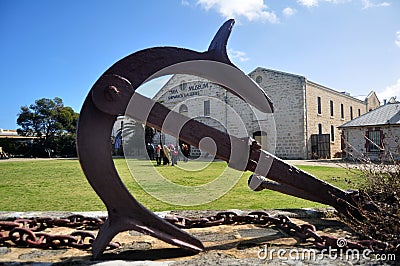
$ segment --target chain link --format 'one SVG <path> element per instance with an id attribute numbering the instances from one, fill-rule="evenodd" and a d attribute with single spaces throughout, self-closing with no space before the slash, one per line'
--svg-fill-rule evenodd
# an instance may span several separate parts
<path id="1" fill-rule="evenodd" d="M 90 249 L 95 238 L 95 235 L 89 232 L 83 231 L 75 231 L 68 235 L 53 235 L 40 232 L 48 228 L 59 227 L 77 228 L 82 227 L 87 228 L 91 227 L 98 228 L 103 224 L 105 219 L 86 217 L 82 215 L 72 215 L 65 218 L 57 218 L 43 217 L 32 219 L 16 219 L 13 221 L 0 221 L 0 245 L 4 245 L 10 241 L 20 247 L 25 247 L 42 248 L 46 249 L 50 248 L 55 249 L 62 247 L 70 247 L 80 249 Z M 110 242 L 107 249 L 114 249 L 120 247 L 119 243 Z"/>
<path id="2" fill-rule="evenodd" d="M 254 211 L 256 212 L 251 212 L 246 215 L 239 215 L 233 212 L 220 212 L 215 215 L 195 219 L 191 219 L 180 216 L 167 216 L 165 220 L 181 228 L 187 229 L 194 228 L 201 228 L 222 225 L 229 225 L 252 224 L 266 226 L 274 226 L 276 227 L 288 235 L 298 239 L 303 242 L 310 242 L 314 244 L 316 248 L 321 249 L 334 248 L 363 250 L 368 249 L 374 252 L 381 252 L 386 251 L 388 247 L 388 243 L 383 242 L 376 240 L 346 241 L 346 245 L 337 245 L 342 238 L 318 234 L 315 226 L 311 224 L 306 224 L 298 225 L 291 220 L 290 217 L 281 215 L 277 217 L 271 217 L 268 213 L 261 211 Z"/>
<path id="3" fill-rule="evenodd" d="M 233 225 L 252 224 L 266 226 L 274 226 L 288 235 L 298 239 L 303 242 L 312 242 L 318 249 L 334 248 L 353 249 L 357 249 L 361 250 L 368 249 L 374 252 L 380 252 L 385 251 L 388 247 L 388 243 L 375 240 L 347 241 L 345 246 L 339 246 L 338 242 L 341 238 L 318 234 L 314 225 L 310 224 L 297 225 L 287 216 L 282 215 L 275 217 L 270 216 L 267 212 L 259 211 L 250 212 L 246 215 L 240 215 L 234 212 L 228 211 L 220 212 L 215 215 L 198 218 L 190 218 L 174 215 L 169 215 L 164 218 L 167 222 L 184 229 L 209 227 L 223 225 Z M 84 231 L 76 231 L 68 235 L 53 235 L 40 232 L 48 228 L 55 227 L 67 227 L 71 228 L 86 227 L 93 227 L 98 228 L 103 224 L 105 219 L 96 218 L 79 215 L 72 215 L 65 218 L 61 218 L 57 219 L 46 217 L 31 219 L 17 219 L 13 221 L 0 221 L 0 245 L 4 245 L 10 241 L 19 247 L 50 248 L 54 249 L 62 247 L 70 247 L 80 249 L 90 249 L 95 238 L 94 234 Z M 114 249 L 120 247 L 119 243 L 109 242 L 108 249 Z"/>

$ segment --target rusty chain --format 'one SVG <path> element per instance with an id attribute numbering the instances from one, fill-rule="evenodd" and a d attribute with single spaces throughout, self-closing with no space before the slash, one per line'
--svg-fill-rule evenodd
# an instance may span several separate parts
<path id="1" fill-rule="evenodd" d="M 13 221 L 0 221 L 0 246 L 5 244 L 10 241 L 19 247 L 27 247 L 48 249 L 49 248 L 56 249 L 62 247 L 70 247 L 80 249 L 88 249 L 91 247 L 96 235 L 86 231 L 75 231 L 67 235 L 53 235 L 41 232 L 48 228 L 57 227 L 62 227 L 77 228 L 81 227 L 86 228 L 99 228 L 104 223 L 104 219 L 90 217 L 86 217 L 82 215 L 72 215 L 65 218 L 49 218 L 49 217 L 29 219 L 17 219 Z M 108 246 L 109 249 L 114 249 L 120 246 L 118 243 L 110 242 Z"/>
<path id="2" fill-rule="evenodd" d="M 170 223 L 180 228 L 186 229 L 195 228 L 202 228 L 223 225 L 231 225 L 252 224 L 266 226 L 274 226 L 291 236 L 303 242 L 311 242 L 319 249 L 334 248 L 353 249 L 357 249 L 361 250 L 368 249 L 374 252 L 383 252 L 387 247 L 387 243 L 375 240 L 347 241 L 345 246 L 338 245 L 339 238 L 326 235 L 321 235 L 317 234 L 315 226 L 311 224 L 307 224 L 297 225 L 287 216 L 282 215 L 275 217 L 270 216 L 267 212 L 259 211 L 251 212 L 246 215 L 240 215 L 234 212 L 229 211 L 220 212 L 215 215 L 198 218 L 190 218 L 174 215 L 167 215 L 164 219 Z M 85 227 L 99 228 L 103 224 L 105 219 L 87 217 L 80 215 L 72 215 L 65 218 L 60 218 L 56 219 L 52 218 L 18 219 L 11 221 L 0 221 L 0 246 L 10 241 L 20 247 L 28 247 L 48 249 L 49 248 L 56 249 L 62 247 L 69 247 L 81 249 L 90 249 L 95 238 L 94 234 L 84 231 L 76 231 L 68 235 L 53 235 L 40 232 L 48 228 L 55 227 L 67 227 L 74 228 Z M 120 247 L 119 243 L 110 242 L 108 249 L 114 249 Z"/>
<path id="3" fill-rule="evenodd" d="M 259 211 L 251 212 L 246 215 L 238 215 L 237 213 L 228 211 L 229 212 L 220 212 L 215 215 L 195 219 L 191 219 L 174 215 L 165 217 L 164 219 L 177 226 L 184 229 L 209 227 L 218 225 L 251 224 L 266 226 L 274 226 L 289 235 L 303 242 L 311 242 L 319 249 L 326 249 L 329 247 L 339 249 L 354 249 L 363 250 L 368 249 L 372 252 L 382 252 L 386 250 L 389 244 L 381 241 L 375 240 L 346 241 L 345 245 L 341 245 L 340 240 L 344 239 L 325 235 L 321 235 L 317 234 L 315 226 L 311 224 L 306 224 L 298 225 L 291 220 L 288 216 L 280 215 L 277 217 L 270 216 L 267 212 Z"/>

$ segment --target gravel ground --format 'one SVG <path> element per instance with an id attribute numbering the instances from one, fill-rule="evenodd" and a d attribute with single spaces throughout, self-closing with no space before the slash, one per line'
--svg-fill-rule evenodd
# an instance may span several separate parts
<path id="1" fill-rule="evenodd" d="M 91 250 L 79 250 L 72 248 L 46 249 L 26 248 L 19 248 L 10 243 L 0 245 L 0 265 L 14 266 L 27 265 L 39 266 L 56 265 L 93 265 L 104 266 L 119 265 L 123 266 L 152 265 L 190 266 L 195 265 L 220 265 L 224 266 L 237 265 L 365 265 L 396 265 L 397 260 L 374 261 L 374 258 L 360 256 L 360 258 L 348 258 L 328 253 L 323 254 L 310 242 L 300 242 L 274 227 L 259 226 L 252 224 L 244 224 L 240 225 L 223 225 L 205 228 L 195 228 L 186 230 L 201 240 L 206 248 L 205 252 L 195 254 L 172 246 L 152 237 L 133 231 L 127 231 L 119 234 L 112 240 L 121 243 L 121 248 L 107 251 L 96 261 L 91 260 Z M 296 209 L 283 211 L 273 210 L 268 212 L 271 216 L 288 215 L 298 225 L 308 223 L 316 226 L 318 234 L 352 239 L 356 236 L 338 220 L 332 216 L 332 209 L 315 210 L 307 209 Z M 92 217 L 104 217 L 105 212 L 75 213 L 49 212 L 34 212 L 24 213 L 0 212 L 0 220 L 19 218 L 38 217 L 50 216 L 54 218 L 65 217 L 71 214 L 79 214 Z M 194 218 L 216 215 L 216 211 L 180 211 L 156 213 L 161 217 L 172 214 Z M 67 234 L 71 232 L 71 228 L 56 228 L 49 229 L 46 233 L 53 234 Z M 229 210 L 235 212 L 239 215 L 247 214 L 249 211 Z"/>

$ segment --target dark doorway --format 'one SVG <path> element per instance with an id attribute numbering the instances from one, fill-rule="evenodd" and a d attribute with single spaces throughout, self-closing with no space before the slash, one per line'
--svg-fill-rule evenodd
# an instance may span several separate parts
<path id="1" fill-rule="evenodd" d="M 312 135 L 311 136 L 311 146 L 312 158 L 315 159 L 329 159 L 331 158 L 330 149 L 330 134 L 314 134 Z"/>

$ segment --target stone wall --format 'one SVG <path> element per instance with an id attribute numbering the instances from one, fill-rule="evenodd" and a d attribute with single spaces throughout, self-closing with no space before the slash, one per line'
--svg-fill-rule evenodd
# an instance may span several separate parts
<path id="1" fill-rule="evenodd" d="M 368 129 L 369 128 L 373 130 L 378 129 L 375 127 L 362 127 L 342 128 L 346 144 L 346 158 L 359 158 L 367 156 L 374 160 L 379 159 L 380 156 L 384 156 L 389 154 L 389 151 L 395 159 L 400 160 L 400 125 L 388 125 L 379 127 L 382 131 L 383 135 L 383 143 L 384 149 L 381 153 L 373 152 L 367 152 L 366 145 L 366 140 L 365 136 Z"/>
<path id="2" fill-rule="evenodd" d="M 368 112 L 373 110 L 379 107 L 380 106 L 380 102 L 375 92 L 372 91 L 366 98 L 366 111 Z"/>
<path id="3" fill-rule="evenodd" d="M 290 74 L 261 68 L 258 68 L 248 75 L 257 82 L 260 87 L 265 90 L 267 94 L 271 99 L 274 105 L 274 116 L 276 127 L 276 145 L 275 154 L 279 157 L 289 159 L 303 159 L 307 156 L 305 132 L 306 131 L 305 122 L 305 105 L 304 86 L 305 78 L 300 76 Z"/>
<path id="4" fill-rule="evenodd" d="M 366 106 L 365 102 L 356 99 L 344 93 L 341 93 L 312 82 L 307 80 L 306 85 L 306 97 L 307 119 L 307 135 L 308 157 L 311 158 L 311 134 L 319 134 L 319 123 L 322 128 L 322 134 L 330 134 L 331 142 L 330 141 L 331 157 L 338 156 L 341 152 L 341 131 L 337 128 L 341 125 L 365 113 L 366 111 Z M 320 113 L 318 113 L 318 97 L 320 97 Z M 331 100 L 333 105 L 333 115 L 331 115 Z M 351 117 L 351 110 L 353 114 Z"/>

